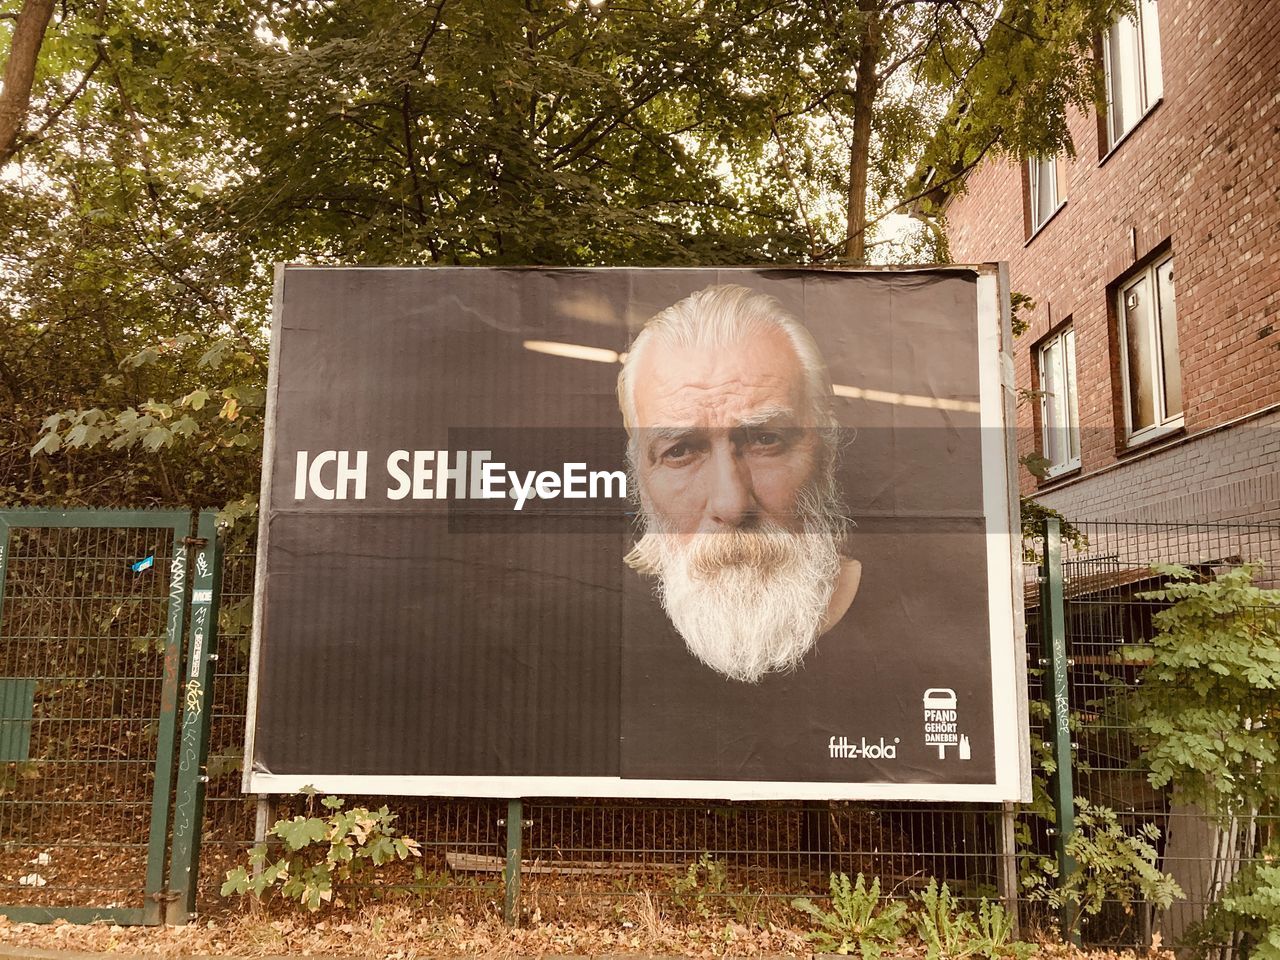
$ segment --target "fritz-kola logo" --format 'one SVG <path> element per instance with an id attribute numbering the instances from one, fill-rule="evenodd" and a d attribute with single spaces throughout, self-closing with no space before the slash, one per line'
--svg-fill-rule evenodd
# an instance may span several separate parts
<path id="1" fill-rule="evenodd" d="M 896 736 L 890 744 L 883 736 L 878 741 L 870 742 L 864 736 L 854 743 L 846 736 L 832 736 L 828 743 L 829 757 L 841 759 L 896 759 L 896 745 L 901 741 Z"/>
<path id="2" fill-rule="evenodd" d="M 559 470 L 525 471 L 508 470 L 504 462 L 492 460 L 492 451 L 395 450 L 386 458 L 385 471 L 388 483 L 384 495 L 387 500 L 478 499 L 511 499 L 514 510 L 520 511 L 528 500 L 627 498 L 627 477 L 624 471 L 588 470 L 586 462 L 561 463 Z M 324 500 L 365 500 L 368 483 L 368 451 L 326 450 L 313 455 L 301 450 L 296 453 L 295 500 L 305 500 L 309 496 Z"/>

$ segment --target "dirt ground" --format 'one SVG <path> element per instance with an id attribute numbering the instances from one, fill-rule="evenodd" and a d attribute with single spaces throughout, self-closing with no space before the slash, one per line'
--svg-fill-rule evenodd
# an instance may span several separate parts
<path id="1" fill-rule="evenodd" d="M 781 915 L 791 909 L 782 904 L 745 924 L 729 917 L 697 918 L 670 916 L 655 899 L 633 896 L 600 912 L 598 918 L 579 917 L 575 920 L 544 920 L 537 909 L 517 928 L 507 928 L 493 911 L 471 917 L 394 905 L 378 905 L 347 914 L 307 916 L 269 914 L 263 909 L 180 927 L 124 927 L 109 925 L 15 924 L 0 917 L 0 955 L 7 948 L 37 948 L 98 953 L 153 955 L 159 957 L 214 956 L 258 957 L 277 956 L 374 957 L 390 960 L 453 956 L 522 957 L 652 955 L 695 957 L 810 956 L 812 951 L 800 928 Z M 1050 960 L 1172 960 L 1172 953 L 1154 948 L 1142 956 L 1104 951 L 1083 951 L 1047 942 L 1036 955 Z M 906 941 L 888 955 L 923 959 L 925 951 L 920 944 Z"/>

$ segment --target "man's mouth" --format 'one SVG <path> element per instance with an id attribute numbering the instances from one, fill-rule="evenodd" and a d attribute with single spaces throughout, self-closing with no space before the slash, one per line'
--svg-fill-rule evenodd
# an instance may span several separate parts
<path id="1" fill-rule="evenodd" d="M 756 533 L 730 532 L 706 535 L 695 542 L 689 555 L 689 566 L 691 573 L 704 578 L 712 578 L 723 572 L 738 569 L 749 569 L 763 572 L 776 569 L 787 564 L 793 556 L 794 543 L 782 532 Z"/>

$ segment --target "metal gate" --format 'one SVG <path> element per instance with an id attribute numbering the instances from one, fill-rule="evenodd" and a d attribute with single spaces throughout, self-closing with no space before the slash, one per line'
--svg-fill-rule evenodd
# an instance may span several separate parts
<path id="1" fill-rule="evenodd" d="M 188 553 L 193 544 L 204 548 L 194 558 L 203 573 L 195 599 L 208 599 L 216 556 L 211 513 L 200 517 L 205 542 L 190 540 L 192 513 L 182 510 L 14 510 L 0 512 L 0 913 L 18 921 L 105 920 L 123 924 L 161 923 L 169 900 L 185 900 L 185 889 L 167 893 L 166 866 L 176 763 L 177 723 L 184 706 L 199 721 L 204 693 L 203 651 L 213 652 L 208 603 L 200 612 L 203 650 L 186 672 L 199 684 L 181 697 L 184 611 L 192 577 Z M 189 810 L 199 800 L 200 722 L 194 722 L 191 755 L 183 758 L 183 793 Z M 174 865 L 179 875 L 194 857 L 189 822 L 181 840 L 186 861 Z"/>

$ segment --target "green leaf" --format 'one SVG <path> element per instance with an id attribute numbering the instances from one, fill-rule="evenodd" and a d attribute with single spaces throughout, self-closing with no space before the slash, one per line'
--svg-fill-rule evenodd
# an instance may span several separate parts
<path id="1" fill-rule="evenodd" d="M 49 454 L 56 453 L 62 445 L 60 434 L 53 432 L 44 435 L 32 448 L 29 456 L 34 457 L 39 454 Z"/>
<path id="2" fill-rule="evenodd" d="M 199 427 L 196 421 L 189 416 L 183 416 L 174 422 L 169 429 L 174 436 L 188 437 L 193 435 L 198 431 Z"/>
<path id="3" fill-rule="evenodd" d="M 242 895 L 246 894 L 250 888 L 250 876 L 247 870 L 241 866 L 228 871 L 226 875 L 226 879 L 220 889 L 221 896 Z"/>
<path id="4" fill-rule="evenodd" d="M 197 366 L 201 368 L 215 369 L 223 365 L 227 357 L 233 351 L 233 345 L 228 341 L 218 341 L 203 354 L 199 359 Z"/>
<path id="5" fill-rule="evenodd" d="M 148 452 L 154 452 L 172 443 L 173 435 L 168 428 L 159 425 L 148 428 L 142 435 L 142 445 Z"/>
<path id="6" fill-rule="evenodd" d="M 297 816 L 291 820 L 278 822 L 273 829 L 273 833 L 282 839 L 291 850 L 298 850 L 309 844 L 319 842 L 325 839 L 328 831 L 326 823 L 322 819 Z"/>
<path id="7" fill-rule="evenodd" d="M 189 393 L 179 401 L 180 405 L 188 407 L 197 411 L 201 411 L 205 404 L 210 398 L 209 393 L 203 389 L 198 389 Z"/>

